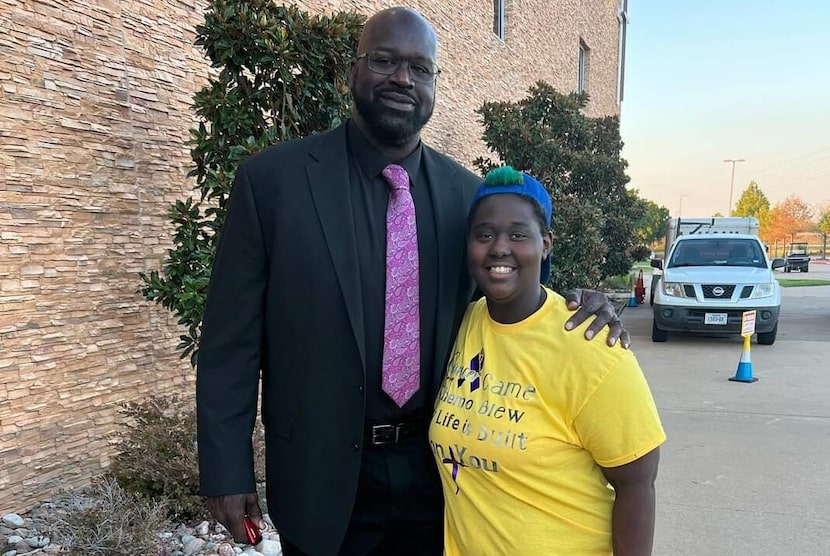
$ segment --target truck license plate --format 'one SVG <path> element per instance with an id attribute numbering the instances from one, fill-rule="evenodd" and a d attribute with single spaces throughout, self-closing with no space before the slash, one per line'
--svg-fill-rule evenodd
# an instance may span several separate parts
<path id="1" fill-rule="evenodd" d="M 704 324 L 709 325 L 727 325 L 727 313 L 705 313 Z"/>

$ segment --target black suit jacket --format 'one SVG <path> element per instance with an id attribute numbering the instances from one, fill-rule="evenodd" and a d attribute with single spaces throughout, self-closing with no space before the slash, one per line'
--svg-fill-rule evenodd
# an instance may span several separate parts
<path id="1" fill-rule="evenodd" d="M 274 146 L 245 161 L 239 168 L 217 250 L 204 317 L 197 369 L 198 444 L 202 495 L 254 492 L 251 434 L 255 420 L 260 375 L 262 380 L 262 418 L 266 429 L 267 495 L 270 516 L 282 534 L 310 554 L 334 554 L 342 541 L 355 499 L 363 445 L 365 369 L 363 310 L 356 251 L 357 242 L 351 213 L 345 125 L 332 131 Z M 471 293 L 471 282 L 464 266 L 467 210 L 480 178 L 447 157 L 425 146 L 422 155 L 434 205 L 437 244 L 420 248 L 437 250 L 438 270 L 434 395 L 437 390 L 451 343 Z"/>

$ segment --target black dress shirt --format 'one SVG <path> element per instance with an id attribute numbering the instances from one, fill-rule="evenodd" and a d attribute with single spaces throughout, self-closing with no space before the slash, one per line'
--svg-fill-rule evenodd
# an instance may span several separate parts
<path id="1" fill-rule="evenodd" d="M 352 211 L 358 244 L 358 265 L 361 275 L 366 345 L 366 423 L 390 423 L 431 412 L 434 401 L 431 394 L 434 373 L 443 371 L 432 368 L 433 360 L 437 288 L 437 239 L 434 211 L 427 177 L 421 166 L 421 144 L 403 160 L 396 163 L 406 168 L 410 177 L 412 197 L 415 205 L 419 255 L 420 327 L 420 388 L 401 409 L 382 389 L 382 363 L 385 315 L 386 235 L 386 216 L 389 188 L 381 172 L 390 162 L 360 131 L 351 120 L 347 127 L 347 142 L 349 158 L 349 176 Z"/>

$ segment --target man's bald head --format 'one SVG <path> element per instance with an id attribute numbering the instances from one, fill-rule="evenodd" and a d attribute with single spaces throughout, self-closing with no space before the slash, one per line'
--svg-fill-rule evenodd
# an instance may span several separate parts
<path id="1" fill-rule="evenodd" d="M 437 36 L 431 25 L 420 13 L 410 8 L 398 7 L 384 10 L 371 17 L 366 23 L 358 45 L 358 55 L 350 73 L 350 85 L 353 101 L 352 117 L 357 126 L 375 144 L 399 155 L 411 152 L 418 144 L 421 130 L 429 120 L 433 111 L 438 70 L 436 62 L 437 50 Z"/>
<path id="2" fill-rule="evenodd" d="M 389 46 L 382 43 L 399 38 L 403 40 L 407 39 L 421 42 L 431 50 L 431 55 L 434 61 L 437 55 L 437 36 L 433 28 L 423 15 L 413 9 L 405 7 L 393 7 L 378 12 L 367 20 L 358 44 L 358 55 L 362 54 L 379 46 Z"/>

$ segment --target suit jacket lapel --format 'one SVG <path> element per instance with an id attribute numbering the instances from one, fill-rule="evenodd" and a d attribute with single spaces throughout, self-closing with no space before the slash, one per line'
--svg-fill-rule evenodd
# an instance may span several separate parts
<path id="1" fill-rule="evenodd" d="M 423 154 L 424 167 L 427 174 L 436 222 L 438 274 L 438 295 L 436 312 L 433 392 L 437 393 L 445 368 L 447 355 L 453 340 L 454 317 L 458 302 L 462 265 L 465 258 L 465 220 L 463 191 L 455 176 L 456 170 L 453 166 L 446 164 L 428 147 L 424 147 Z"/>
<path id="2" fill-rule="evenodd" d="M 364 372 L 366 367 L 364 319 L 358 262 L 356 236 L 352 215 L 349 182 L 349 170 L 346 149 L 345 124 L 324 135 L 310 153 L 311 160 L 307 166 L 307 175 L 312 195 L 343 296 L 363 364 Z"/>

